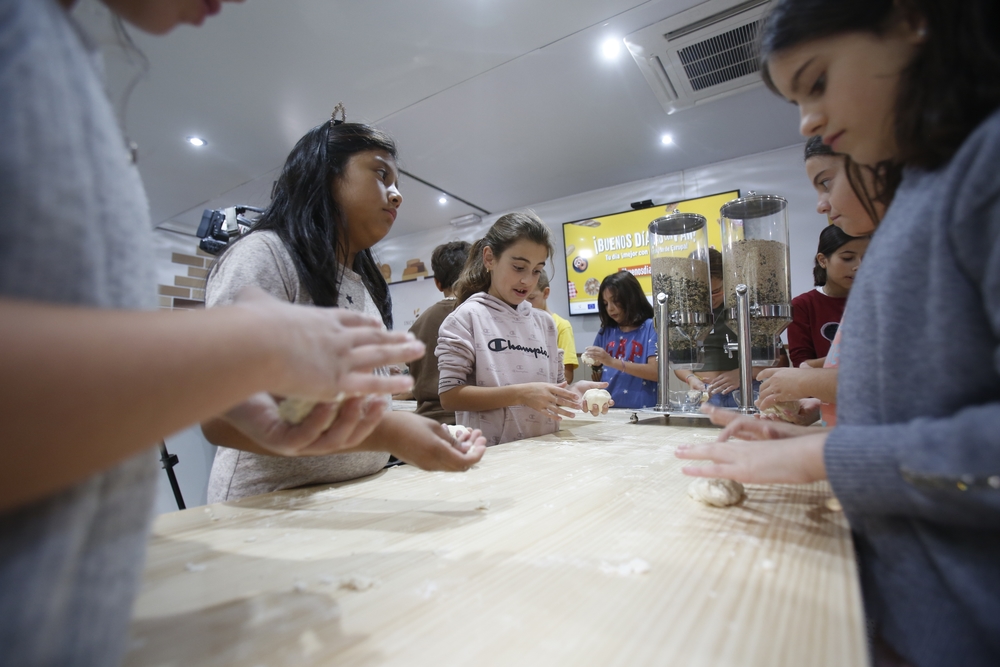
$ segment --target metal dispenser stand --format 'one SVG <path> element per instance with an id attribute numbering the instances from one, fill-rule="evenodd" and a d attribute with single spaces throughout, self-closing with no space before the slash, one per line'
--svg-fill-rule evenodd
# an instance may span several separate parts
<path id="1" fill-rule="evenodd" d="M 744 283 L 736 286 L 737 318 L 738 329 L 736 342 L 727 341 L 725 349 L 731 359 L 734 352 L 740 353 L 740 375 L 741 381 L 740 404 L 738 411 L 742 414 L 755 414 L 760 411 L 754 406 L 752 387 L 753 379 L 752 365 L 750 337 L 750 309 L 748 293 L 748 288 Z M 744 388 L 751 388 L 748 392 Z"/>
<path id="2" fill-rule="evenodd" d="M 652 410 L 659 413 L 669 413 L 671 409 L 669 394 L 669 336 L 668 327 L 663 324 L 670 321 L 669 308 L 669 295 L 663 292 L 658 292 L 655 297 L 656 301 L 654 309 L 654 326 L 657 331 L 658 343 L 658 375 L 657 404 Z"/>
<path id="3" fill-rule="evenodd" d="M 724 280 L 727 319 L 737 325 L 737 342 L 727 340 L 725 348 L 728 354 L 739 353 L 741 386 L 739 412 L 743 414 L 757 414 L 753 394 L 753 366 L 772 366 L 780 357 L 780 334 L 791 322 L 789 254 L 788 247 L 787 200 L 776 195 L 759 195 L 751 191 L 748 196 L 725 203 L 720 210 L 722 224 Z"/>
<path id="4" fill-rule="evenodd" d="M 703 364 L 702 343 L 714 325 L 711 306 L 707 226 L 705 217 L 695 213 L 683 213 L 675 209 L 671 214 L 653 220 L 648 227 L 649 236 L 651 279 L 654 296 L 654 325 L 657 331 L 658 357 L 657 361 L 658 371 L 657 405 L 649 411 L 666 414 L 673 412 L 669 389 L 670 369 L 675 368 L 699 369 Z"/>

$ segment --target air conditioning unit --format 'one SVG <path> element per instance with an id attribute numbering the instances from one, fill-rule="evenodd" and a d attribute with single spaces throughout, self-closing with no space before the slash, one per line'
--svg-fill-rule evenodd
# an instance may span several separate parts
<path id="1" fill-rule="evenodd" d="M 462 227 L 481 224 L 482 220 L 481 216 L 473 213 L 470 213 L 459 217 L 453 218 L 449 221 L 452 226 L 458 227 Z"/>
<path id="2" fill-rule="evenodd" d="M 757 55 L 757 37 L 770 0 L 710 0 L 629 35 L 623 40 L 657 98 L 668 114 L 750 89 L 761 84 Z"/>

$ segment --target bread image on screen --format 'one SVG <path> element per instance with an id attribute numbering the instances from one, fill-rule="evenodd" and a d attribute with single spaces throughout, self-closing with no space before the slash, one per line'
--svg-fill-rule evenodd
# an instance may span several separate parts
<path id="1" fill-rule="evenodd" d="M 391 282 L 392 272 L 391 266 L 387 263 L 385 263 L 380 265 L 380 270 L 386 282 L 389 283 Z"/>
<path id="2" fill-rule="evenodd" d="M 407 260 L 406 268 L 403 271 L 401 280 L 405 281 L 428 276 L 428 272 L 423 261 L 418 258 Z"/>

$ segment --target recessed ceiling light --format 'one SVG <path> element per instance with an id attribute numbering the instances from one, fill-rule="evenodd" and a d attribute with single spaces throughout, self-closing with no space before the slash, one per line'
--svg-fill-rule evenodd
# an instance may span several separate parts
<path id="1" fill-rule="evenodd" d="M 448 200 L 447 199 L 446 197 L 442 195 L 438 200 L 441 205 L 446 204 Z"/>
<path id="2" fill-rule="evenodd" d="M 207 141 L 199 137 L 195 136 L 189 136 L 185 139 L 193 146 L 198 147 L 202 147 L 207 145 Z"/>
<path id="3" fill-rule="evenodd" d="M 612 38 L 605 41 L 602 45 L 602 52 L 605 58 L 609 59 L 613 59 L 617 58 L 620 52 L 621 46 L 620 40 Z"/>
<path id="4" fill-rule="evenodd" d="M 671 134 L 663 134 L 661 139 L 662 144 L 667 145 L 673 145 L 674 141 Z"/>

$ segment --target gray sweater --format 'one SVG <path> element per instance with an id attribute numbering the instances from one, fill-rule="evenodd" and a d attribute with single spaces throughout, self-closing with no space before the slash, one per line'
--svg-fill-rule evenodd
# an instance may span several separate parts
<path id="1" fill-rule="evenodd" d="M 917 666 L 1000 664 L 1000 111 L 977 128 L 947 165 L 933 172 L 909 169 L 868 251 L 845 312 L 838 396 L 838 426 L 831 432 L 825 450 L 827 473 L 855 534 L 866 613 L 883 637 L 908 660 Z"/>
<path id="2" fill-rule="evenodd" d="M 388 452 L 366 451 L 319 456 L 294 457 L 268 456 L 219 446 L 210 474 L 208 493 L 208 503 L 229 501 L 279 490 L 309 485 L 340 482 L 374 474 L 383 468 L 389 459 Z M 207 285 L 207 306 L 213 307 L 232 303 L 241 290 L 248 286 L 256 286 L 276 297 L 296 304 L 311 305 L 312 300 L 299 279 L 292 257 L 278 236 L 272 231 L 253 232 L 236 243 L 222 255 Z M 362 312 L 381 319 L 381 315 L 358 274 L 346 268 L 339 294 L 339 307 Z"/>
<path id="3" fill-rule="evenodd" d="M 0 207 L 0 297 L 95 308 L 148 309 L 156 306 L 151 227 L 147 202 L 136 167 L 127 158 L 126 144 L 104 91 L 101 63 L 93 46 L 81 35 L 55 0 L 0 0 Z M 132 602 L 138 589 L 158 471 L 152 449 L 47 497 L 0 514 L 0 664 L 27 667 L 35 665 L 117 665 L 124 653 Z M 29 444 L 0 436 L 6 459 Z M 60 418 L 58 406 L 53 406 L 52 419 Z M 0 354 L 17 354 L 17 350 L 3 349 Z"/>

